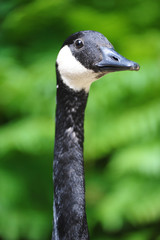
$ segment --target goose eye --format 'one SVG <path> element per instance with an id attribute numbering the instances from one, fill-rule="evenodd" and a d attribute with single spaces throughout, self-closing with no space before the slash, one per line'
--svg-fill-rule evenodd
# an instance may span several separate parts
<path id="1" fill-rule="evenodd" d="M 75 41 L 75 45 L 77 49 L 78 49 L 82 48 L 84 44 L 82 40 L 79 39 Z"/>

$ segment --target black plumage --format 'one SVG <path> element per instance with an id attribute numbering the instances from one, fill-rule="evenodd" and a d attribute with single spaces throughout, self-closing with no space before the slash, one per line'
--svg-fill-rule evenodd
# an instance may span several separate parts
<path id="1" fill-rule="evenodd" d="M 54 165 L 54 194 L 56 214 L 57 219 L 56 222 L 56 227 L 58 232 L 59 238 L 54 239 L 88 239 L 88 229 L 86 220 L 85 205 L 85 197 L 84 173 L 83 150 L 83 141 L 84 137 L 83 133 L 84 115 L 88 94 L 83 90 L 79 92 L 74 91 L 65 85 L 63 83 L 58 72 L 57 73 L 58 86 L 57 93 L 56 127 L 55 142 Z"/>
<path id="2" fill-rule="evenodd" d="M 88 94 L 88 86 L 94 81 L 100 77 L 110 72 L 125 70 L 139 70 L 139 65 L 127 59 L 116 53 L 109 41 L 100 33 L 92 31 L 82 31 L 72 35 L 63 43 L 61 50 L 61 57 L 57 58 L 56 68 L 57 80 L 57 96 L 56 119 L 55 144 L 54 151 L 54 226 L 52 237 L 52 240 L 88 240 L 89 238 L 85 207 L 85 192 L 84 169 L 83 151 L 84 131 L 84 117 Z M 67 68 L 68 64 L 73 64 L 69 71 Z M 71 79 L 73 74 L 75 81 Z M 66 53 L 69 54 L 67 59 Z M 68 63 L 68 58 L 71 62 Z M 77 80 L 78 82 L 78 90 L 77 87 Z"/>

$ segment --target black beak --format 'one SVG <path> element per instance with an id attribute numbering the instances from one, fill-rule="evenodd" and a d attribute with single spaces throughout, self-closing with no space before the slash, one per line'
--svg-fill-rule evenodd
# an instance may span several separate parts
<path id="1" fill-rule="evenodd" d="M 99 62 L 96 65 L 100 71 L 105 71 L 112 72 L 116 71 L 133 70 L 138 71 L 140 68 L 140 66 L 135 62 L 129 60 L 122 56 L 118 53 L 112 48 L 104 47 L 100 47 L 102 53 L 103 59 Z"/>

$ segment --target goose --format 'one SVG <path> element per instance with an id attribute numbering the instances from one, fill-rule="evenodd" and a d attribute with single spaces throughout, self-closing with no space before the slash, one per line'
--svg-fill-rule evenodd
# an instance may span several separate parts
<path id="1" fill-rule="evenodd" d="M 84 132 L 84 118 L 88 95 L 91 84 L 98 79 L 106 74 L 112 72 L 128 70 L 139 70 L 140 66 L 136 63 L 125 58 L 116 52 L 111 44 L 105 36 L 100 33 L 95 31 L 87 30 L 74 33 L 65 40 L 58 54 L 56 61 L 57 90 L 56 101 L 56 121 L 55 134 L 54 155 L 53 174 L 54 188 L 53 215 L 54 221 L 53 225 L 52 240 L 88 240 L 89 236 L 85 206 L 85 191 L 84 168 L 83 150 Z"/>

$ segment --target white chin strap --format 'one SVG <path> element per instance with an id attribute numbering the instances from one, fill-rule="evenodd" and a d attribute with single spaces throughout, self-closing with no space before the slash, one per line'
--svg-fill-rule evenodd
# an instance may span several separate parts
<path id="1" fill-rule="evenodd" d="M 83 89 L 88 93 L 91 83 L 97 80 L 97 75 L 99 75 L 92 70 L 86 68 L 73 56 L 71 51 L 69 47 L 66 44 L 60 51 L 57 57 L 57 61 L 58 67 L 59 72 L 64 83 L 69 87 L 76 91 L 79 91 Z"/>

